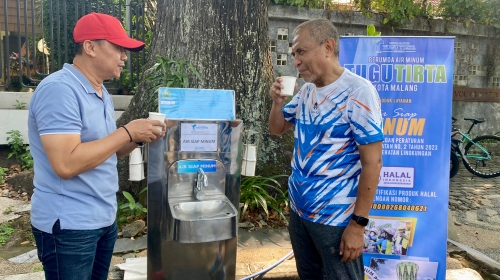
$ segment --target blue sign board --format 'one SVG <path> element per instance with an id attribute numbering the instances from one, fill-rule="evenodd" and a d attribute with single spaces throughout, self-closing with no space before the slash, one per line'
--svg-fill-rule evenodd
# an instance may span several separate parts
<path id="1" fill-rule="evenodd" d="M 183 160 L 178 162 L 178 173 L 196 173 L 200 167 L 201 168 L 202 168 L 205 173 L 216 172 L 216 160 Z"/>
<path id="2" fill-rule="evenodd" d="M 365 267 L 365 279 L 445 279 L 446 267 L 447 231 L 451 118 L 454 60 L 454 39 L 450 37 L 350 37 L 341 37 L 340 44 L 340 62 L 343 67 L 371 81 L 380 94 L 385 138 L 383 145 L 383 166 L 380 176 L 379 185 L 370 214 L 370 222 L 365 231 L 365 247 L 363 255 Z M 409 277 L 405 278 L 398 277 L 403 273 Z"/>
<path id="3" fill-rule="evenodd" d="M 166 118 L 170 120 L 235 120 L 235 95 L 233 90 L 202 89 L 182 88 L 169 88 L 163 87 L 158 90 L 159 104 L 159 112 L 166 114 Z"/>

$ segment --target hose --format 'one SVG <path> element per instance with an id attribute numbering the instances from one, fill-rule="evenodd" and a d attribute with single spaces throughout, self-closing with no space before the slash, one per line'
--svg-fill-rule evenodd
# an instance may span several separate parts
<path id="1" fill-rule="evenodd" d="M 240 279 L 238 280 L 249 280 L 253 278 L 258 277 L 257 279 L 262 279 L 262 278 L 266 273 L 274 268 L 293 255 L 293 250 L 290 251 L 290 252 L 275 263 L 267 267 L 260 271 L 253 274 Z"/>

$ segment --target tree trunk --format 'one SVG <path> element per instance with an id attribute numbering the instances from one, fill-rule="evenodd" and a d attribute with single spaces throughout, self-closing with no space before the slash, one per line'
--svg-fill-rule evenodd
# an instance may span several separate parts
<path id="1" fill-rule="evenodd" d="M 279 138 L 269 136 L 267 123 L 271 102 L 268 91 L 273 79 L 271 58 L 269 49 L 267 0 L 159 0 L 153 40 L 148 61 L 153 64 L 157 55 L 176 60 L 185 60 L 193 65 L 200 74 L 201 80 L 191 78 L 189 87 L 194 88 L 221 89 L 233 89 L 236 94 L 236 116 L 244 121 L 245 129 L 258 131 L 259 151 L 257 174 L 271 175 L 282 174 L 289 169 L 290 153 L 286 154 Z M 146 91 L 146 84 L 142 81 L 128 108 L 118 121 L 118 125 L 125 124 L 131 120 L 146 116 L 148 111 L 157 109 L 151 107 L 149 100 L 156 97 L 156 93 Z M 119 166 L 122 189 L 129 184 L 126 180 L 128 176 L 128 166 L 124 160 Z M 135 186 L 133 192 L 137 193 L 139 187 Z"/>

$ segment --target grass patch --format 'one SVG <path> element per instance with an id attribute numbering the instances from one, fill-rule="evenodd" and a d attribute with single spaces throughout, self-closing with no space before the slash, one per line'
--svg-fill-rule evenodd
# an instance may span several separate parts
<path id="1" fill-rule="evenodd" d="M 5 223 L 1 224 L 0 225 L 0 246 L 6 245 L 5 244 L 14 231 L 10 222 Z"/>
<path id="2" fill-rule="evenodd" d="M 38 266 L 33 269 L 32 270 L 33 274 L 35 272 L 43 271 L 44 270 L 42 265 L 41 265 L 39 266 Z"/>
<path id="3" fill-rule="evenodd" d="M 7 215 L 13 212 L 14 211 L 12 206 L 10 206 L 6 208 L 3 212 L 4 215 Z"/>

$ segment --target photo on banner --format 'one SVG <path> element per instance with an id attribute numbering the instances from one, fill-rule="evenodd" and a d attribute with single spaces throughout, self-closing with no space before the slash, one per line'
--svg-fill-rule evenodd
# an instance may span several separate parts
<path id="1" fill-rule="evenodd" d="M 365 244 L 364 253 L 392 255 L 401 255 L 406 256 L 412 245 L 417 222 L 417 219 L 404 217 L 389 217 L 381 216 L 383 217 L 370 216 L 370 222 L 365 228 Z"/>
<path id="2" fill-rule="evenodd" d="M 409 280 L 413 279 L 418 280 L 433 280 L 437 278 L 438 263 L 418 260 L 399 260 L 379 258 L 371 258 L 369 267 L 365 267 L 365 280 Z"/>
<path id="3" fill-rule="evenodd" d="M 340 63 L 346 70 L 368 79 L 379 93 L 383 123 L 384 140 L 382 154 L 383 166 L 380 174 L 378 188 L 369 214 L 370 222 L 365 229 L 365 245 L 363 257 L 365 267 L 366 279 L 433 279 L 444 280 L 446 273 L 447 225 L 448 214 L 451 120 L 454 61 L 454 37 L 386 36 L 342 36 L 340 40 Z M 400 278 L 398 273 L 401 269 L 410 270 L 416 275 Z"/>

